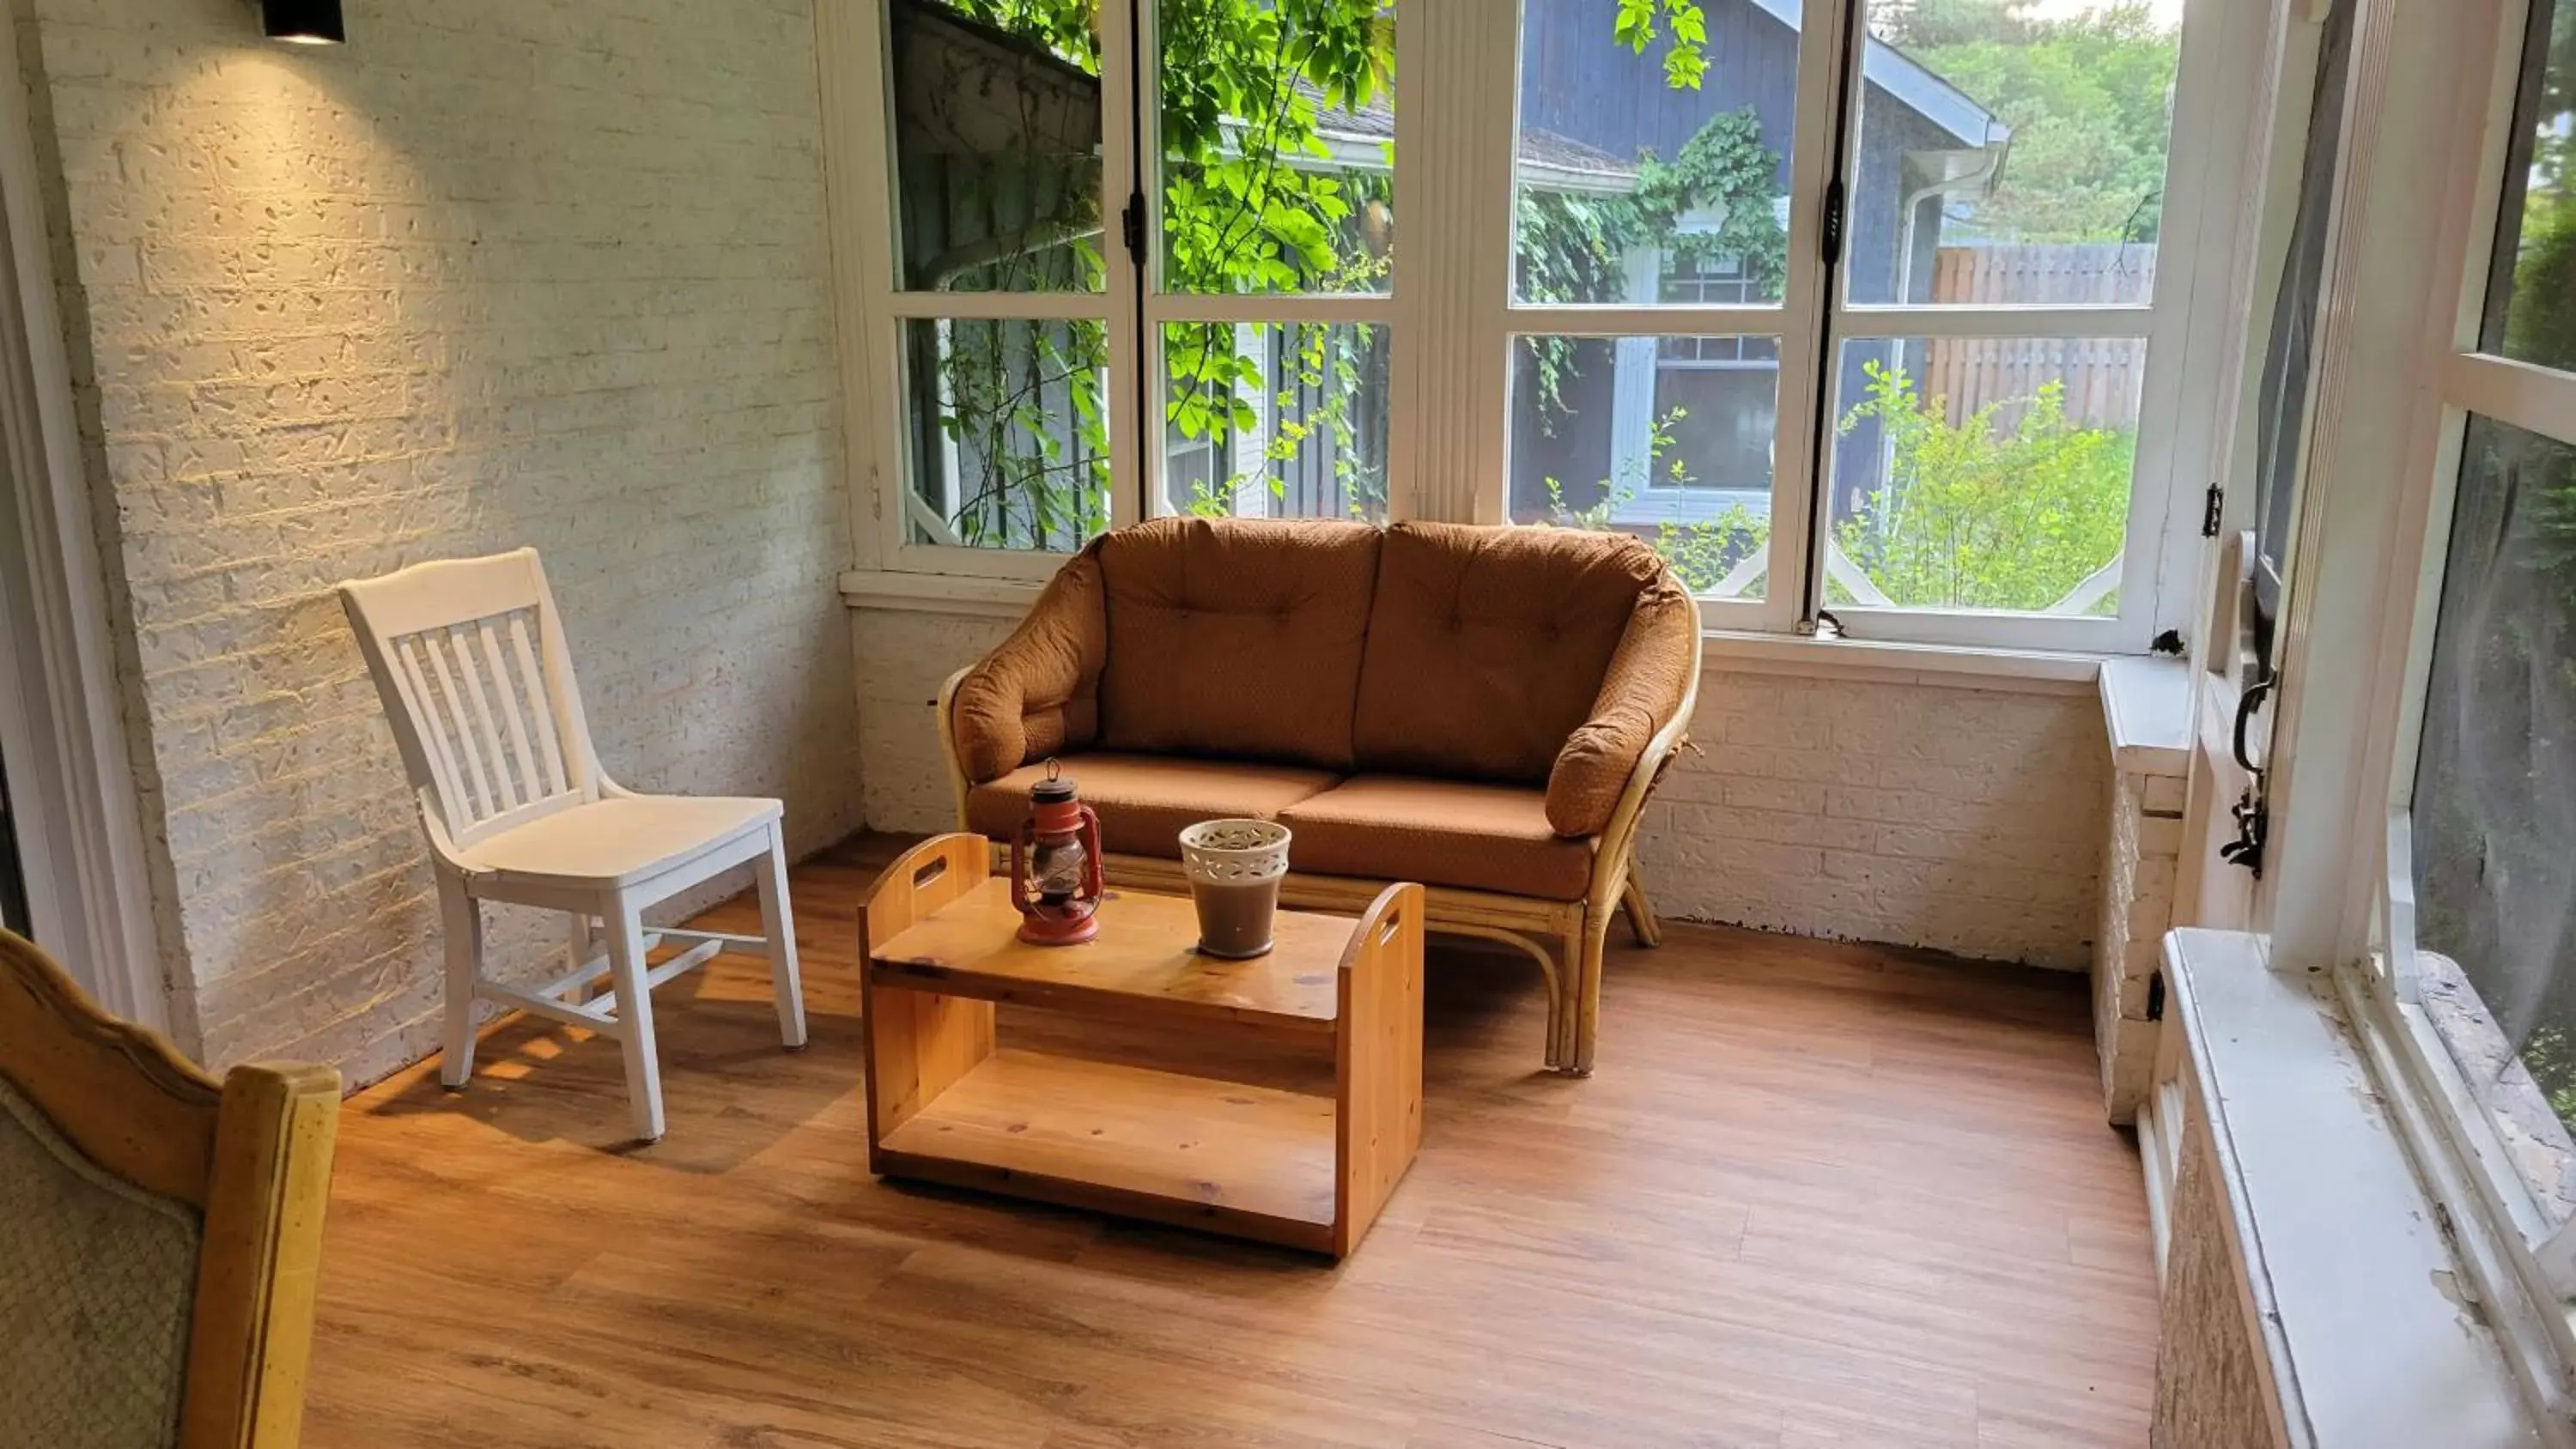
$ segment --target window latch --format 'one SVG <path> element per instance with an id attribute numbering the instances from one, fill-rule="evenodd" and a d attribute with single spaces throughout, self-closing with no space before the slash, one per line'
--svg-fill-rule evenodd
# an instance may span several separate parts
<path id="1" fill-rule="evenodd" d="M 2268 833 L 2268 808 L 2262 794 L 2259 781 L 2248 785 L 2230 811 L 2238 832 L 2236 839 L 2221 846 L 2218 853 L 2222 861 L 2247 868 L 2256 880 L 2262 879 L 2264 854 Z"/>
<path id="2" fill-rule="evenodd" d="M 1132 261 L 1140 266 L 1144 262 L 1146 221 L 1144 197 L 1141 191 L 1132 193 L 1122 211 L 1121 224 L 1123 241 Z"/>
<path id="3" fill-rule="evenodd" d="M 2205 495 L 2205 506 L 2200 535 L 2205 538 L 2215 538 L 2220 534 L 2225 493 L 2223 487 L 2219 482 L 2214 481 L 2208 485 Z"/>
<path id="4" fill-rule="evenodd" d="M 1834 178 L 1827 186 L 1823 205 L 1821 246 L 1822 260 L 1827 266 L 1838 264 L 1842 254 L 1845 219 L 1844 184 L 1840 178 Z"/>

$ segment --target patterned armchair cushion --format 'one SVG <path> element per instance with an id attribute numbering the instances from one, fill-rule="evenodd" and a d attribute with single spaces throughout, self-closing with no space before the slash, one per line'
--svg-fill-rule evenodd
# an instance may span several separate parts
<path id="1" fill-rule="evenodd" d="M 203 1222 L 194 1208 L 135 1189 L 104 1172 L 60 1136 L 27 1099 L 0 1079 L 0 1346 L 0 1444 L 44 1445 L 49 1449 L 167 1449 L 176 1438 Z"/>

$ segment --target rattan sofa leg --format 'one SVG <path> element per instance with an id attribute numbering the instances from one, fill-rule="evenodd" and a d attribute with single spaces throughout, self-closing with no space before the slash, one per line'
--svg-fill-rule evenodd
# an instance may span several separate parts
<path id="1" fill-rule="evenodd" d="M 1622 900 L 1626 918 L 1639 947 L 1653 948 L 1661 944 L 1660 926 L 1639 880 L 1632 874 L 1625 884 Z"/>
<path id="2" fill-rule="evenodd" d="M 1580 934 L 1576 969 L 1569 973 L 1573 1011 L 1572 1038 L 1564 1071 L 1571 1075 L 1585 1078 L 1593 1073 L 1600 1012 L 1600 994 L 1607 937 L 1615 909 L 1605 906 L 1592 910 Z"/>

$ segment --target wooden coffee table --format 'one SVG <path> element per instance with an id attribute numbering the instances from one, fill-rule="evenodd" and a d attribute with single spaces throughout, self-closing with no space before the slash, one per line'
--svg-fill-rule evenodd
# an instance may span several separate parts
<path id="1" fill-rule="evenodd" d="M 1098 939 L 1075 947 L 1021 944 L 1007 879 L 990 877 L 988 844 L 977 834 L 946 834 L 915 847 L 880 876 L 860 917 L 871 1170 L 1145 1218 L 1341 1256 L 1353 1251 L 1414 1158 L 1420 1138 L 1422 887 L 1391 885 L 1358 920 L 1282 911 L 1270 955 L 1236 962 L 1196 954 L 1196 915 L 1188 898 L 1120 891 L 1101 903 Z M 1336 1062 L 1336 1091 L 1330 1097 L 995 1045 L 995 1004 L 1003 1001 L 1206 1036 L 1228 1032 L 1307 1043 Z"/>

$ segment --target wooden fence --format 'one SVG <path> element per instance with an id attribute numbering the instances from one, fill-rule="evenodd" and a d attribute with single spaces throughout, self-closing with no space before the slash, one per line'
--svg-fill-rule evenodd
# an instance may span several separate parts
<path id="1" fill-rule="evenodd" d="M 1948 418 L 1955 427 L 1990 403 L 2004 403 L 1997 421 L 2008 427 L 2018 418 L 2019 404 L 2052 380 L 2062 382 L 2067 416 L 2098 427 L 2136 427 L 2147 346 L 2143 338 L 1940 338 L 1926 344 L 1919 396 L 1946 398 Z M 1943 247 L 1936 254 L 1933 301 L 1958 304 L 2144 303 L 2152 298 L 2156 250 L 2151 244 L 2065 244 Z"/>

